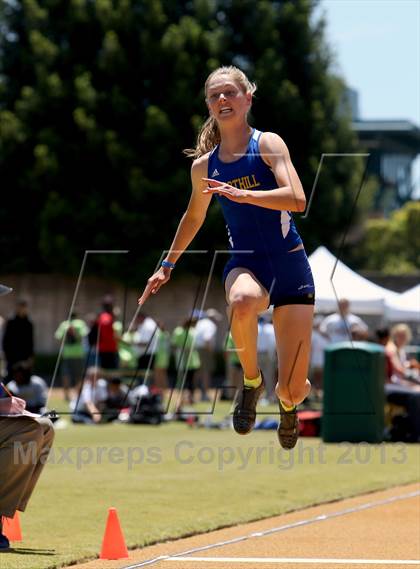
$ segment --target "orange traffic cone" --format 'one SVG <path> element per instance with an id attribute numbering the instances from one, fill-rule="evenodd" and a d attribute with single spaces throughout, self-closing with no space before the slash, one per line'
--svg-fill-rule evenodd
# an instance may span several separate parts
<path id="1" fill-rule="evenodd" d="M 22 541 L 22 534 L 20 525 L 19 514 L 17 510 L 13 518 L 3 517 L 3 532 L 6 537 L 11 541 Z"/>
<path id="2" fill-rule="evenodd" d="M 114 508 L 109 508 L 108 517 L 100 555 L 100 559 L 115 560 L 123 558 L 128 558 L 128 553 L 123 534 L 120 525 L 116 509 Z"/>

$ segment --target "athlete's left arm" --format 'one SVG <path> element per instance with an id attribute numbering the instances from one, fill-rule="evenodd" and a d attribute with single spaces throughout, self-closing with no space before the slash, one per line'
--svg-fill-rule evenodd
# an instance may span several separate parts
<path id="1" fill-rule="evenodd" d="M 283 140 L 275 133 L 266 132 L 261 135 L 260 142 L 260 154 L 265 163 L 271 168 L 275 177 L 279 187 L 272 190 L 262 191 L 246 191 L 247 195 L 244 201 L 251 204 L 271 209 L 304 212 L 306 205 L 306 197 L 300 180 L 291 160 L 288 148 Z"/>

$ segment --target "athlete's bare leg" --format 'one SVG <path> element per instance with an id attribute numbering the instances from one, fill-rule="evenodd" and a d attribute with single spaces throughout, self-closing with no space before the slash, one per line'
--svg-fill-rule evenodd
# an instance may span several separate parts
<path id="1" fill-rule="evenodd" d="M 259 374 L 259 370 L 257 358 L 258 314 L 267 309 L 269 304 L 269 296 L 267 291 L 250 271 L 244 268 L 235 268 L 230 271 L 226 279 L 226 296 L 228 304 L 228 314 L 231 325 L 231 332 L 243 370 L 245 377 L 250 379 L 257 378 Z"/>
<path id="2" fill-rule="evenodd" d="M 278 382 L 276 386 L 276 394 L 286 406 L 298 405 L 307 397 L 311 389 L 311 384 L 307 378 L 310 358 L 313 313 L 314 305 L 295 305 L 282 306 L 275 308 L 273 312 L 273 322 L 276 338 L 278 362 Z"/>

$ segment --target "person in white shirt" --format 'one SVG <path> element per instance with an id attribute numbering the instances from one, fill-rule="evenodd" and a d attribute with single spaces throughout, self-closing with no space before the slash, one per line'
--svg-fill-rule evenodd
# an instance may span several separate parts
<path id="1" fill-rule="evenodd" d="M 82 384 L 77 391 L 77 396 L 70 402 L 70 409 L 72 412 L 72 422 L 77 423 L 88 424 L 99 423 L 102 418 L 101 408 L 103 408 L 104 402 L 108 399 L 107 383 L 105 379 L 99 377 L 100 369 L 93 366 L 87 369 L 85 377 Z"/>
<path id="2" fill-rule="evenodd" d="M 158 326 L 155 320 L 147 315 L 144 311 L 140 311 L 137 317 L 137 322 L 138 326 L 133 339 L 138 355 L 138 368 L 141 370 L 152 370 L 153 366 L 154 356 L 156 352 L 158 339 Z"/>
<path id="3" fill-rule="evenodd" d="M 352 331 L 357 330 L 359 336 L 368 333 L 368 326 L 361 318 L 355 315 L 350 312 L 350 302 L 346 299 L 340 299 L 337 312 L 326 317 L 322 322 L 319 329 L 322 334 L 327 337 L 330 343 L 335 343 L 345 341 L 350 341 L 352 338 Z"/>
<path id="4" fill-rule="evenodd" d="M 221 315 L 215 308 L 210 308 L 205 312 L 205 316 L 199 319 L 195 327 L 195 346 L 199 353 L 201 365 L 197 375 L 198 386 L 201 388 L 202 398 L 205 401 L 209 400 L 208 391 L 211 386 L 212 379 L 212 375 L 214 371 L 216 343 L 217 329 L 217 325 L 222 319 Z"/>
<path id="5" fill-rule="evenodd" d="M 417 360 L 408 358 L 405 348 L 410 342 L 412 338 L 412 333 L 408 325 L 403 323 L 398 323 L 391 330 L 389 339 L 385 347 L 386 352 L 390 360 L 391 368 L 391 382 L 397 384 L 402 385 L 411 389 L 418 391 L 420 390 L 420 365 Z"/>

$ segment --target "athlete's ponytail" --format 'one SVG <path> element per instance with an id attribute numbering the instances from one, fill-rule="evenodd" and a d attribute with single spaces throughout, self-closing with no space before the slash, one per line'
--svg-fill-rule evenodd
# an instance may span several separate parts
<path id="1" fill-rule="evenodd" d="M 183 152 L 189 157 L 195 159 L 200 157 L 213 149 L 221 141 L 220 132 L 215 118 L 210 115 L 202 126 L 197 137 L 196 146 L 195 148 L 185 149 Z"/>
<path id="2" fill-rule="evenodd" d="M 198 134 L 195 148 L 190 148 L 183 151 L 187 156 L 195 159 L 200 157 L 213 149 L 221 141 L 220 133 L 217 122 L 211 115 L 202 126 Z M 243 92 L 253 94 L 257 88 L 255 83 L 251 83 L 243 71 L 234 66 L 223 66 L 212 72 L 208 77 L 205 84 L 205 91 L 206 97 L 209 83 L 216 75 L 229 75 Z"/>

